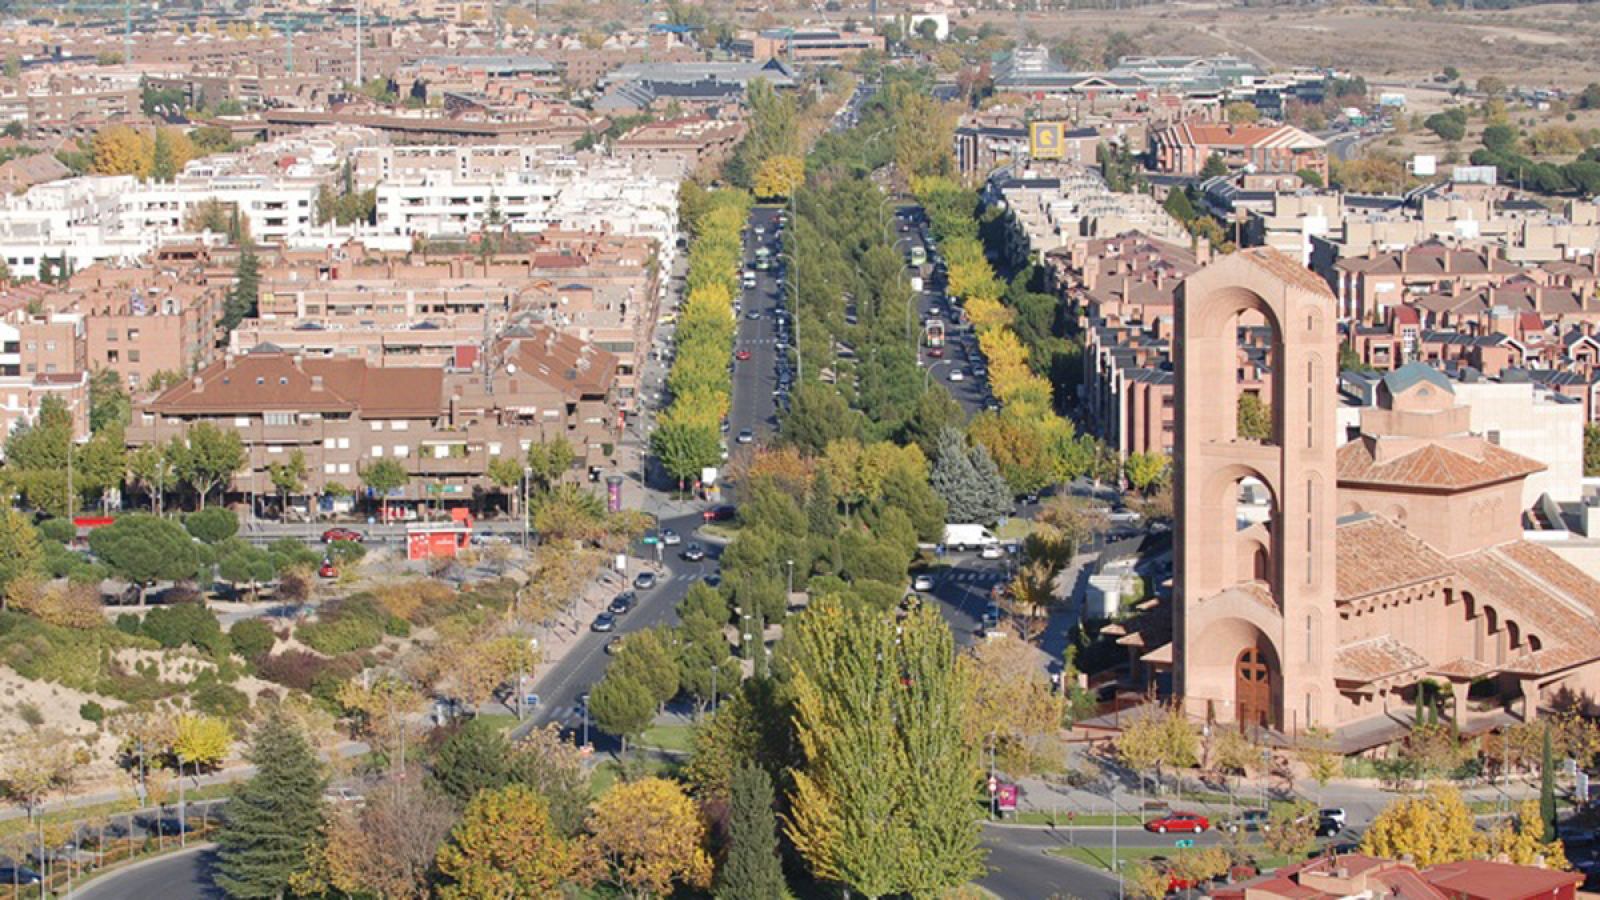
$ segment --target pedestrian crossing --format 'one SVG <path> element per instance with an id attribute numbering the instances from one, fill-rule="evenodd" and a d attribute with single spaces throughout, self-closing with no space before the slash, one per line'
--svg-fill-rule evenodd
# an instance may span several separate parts
<path id="1" fill-rule="evenodd" d="M 1005 575 L 1003 571 L 992 569 L 954 569 L 938 576 L 937 581 L 943 583 L 984 584 L 991 584 L 1000 582 L 1005 580 Z"/>

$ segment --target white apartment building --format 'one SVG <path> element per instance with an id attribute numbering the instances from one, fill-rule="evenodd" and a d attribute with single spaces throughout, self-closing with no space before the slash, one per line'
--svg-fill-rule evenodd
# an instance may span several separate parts
<path id="1" fill-rule="evenodd" d="M 376 231 L 378 235 L 460 238 L 483 231 L 490 208 L 496 209 L 505 226 L 515 233 L 532 234 L 551 229 L 584 230 L 657 239 L 665 248 L 673 245 L 677 236 L 677 179 L 650 173 L 616 160 L 600 159 L 585 164 L 570 158 L 543 162 L 526 171 L 507 171 L 492 177 L 458 177 L 453 171 L 435 170 L 414 178 L 394 177 L 377 185 Z"/>
<path id="2" fill-rule="evenodd" d="M 172 183 L 143 183 L 119 197 L 119 225 L 122 229 L 155 232 L 159 238 L 191 233 L 190 220 L 195 209 L 210 201 L 217 201 L 235 208 L 248 225 L 251 237 L 260 242 L 277 242 L 310 229 L 314 224 L 319 181 L 278 179 L 263 175 L 208 177 L 183 175 Z"/>
<path id="3" fill-rule="evenodd" d="M 1011 214 L 1011 227 L 1026 244 L 1030 256 L 1037 260 L 1046 253 L 1077 241 L 1138 231 L 1150 237 L 1185 246 L 1191 241 L 1186 229 L 1150 195 L 1113 192 L 1096 172 L 1072 166 L 1013 172 L 1002 170 L 990 183 L 990 192 L 998 194 Z"/>

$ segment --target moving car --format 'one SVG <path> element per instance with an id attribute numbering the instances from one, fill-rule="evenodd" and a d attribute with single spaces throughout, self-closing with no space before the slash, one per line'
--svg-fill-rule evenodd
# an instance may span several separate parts
<path id="1" fill-rule="evenodd" d="M 1146 831 L 1163 834 L 1170 832 L 1182 832 L 1201 833 L 1207 831 L 1210 826 L 1209 819 L 1199 814 L 1187 812 L 1174 812 L 1163 817 L 1151 820 L 1145 823 L 1144 827 Z"/>
<path id="2" fill-rule="evenodd" d="M 614 630 L 615 626 L 615 618 L 610 612 L 601 612 L 593 621 L 591 625 L 591 630 L 595 632 L 610 632 Z"/>
<path id="3" fill-rule="evenodd" d="M 1004 557 L 1004 550 L 997 544 L 992 544 L 983 547 L 979 553 L 980 559 L 1000 559 Z"/>
<path id="4" fill-rule="evenodd" d="M 950 372 L 948 380 L 951 382 L 960 382 L 964 381 L 965 377 L 959 369 L 957 369 Z"/>
<path id="5" fill-rule="evenodd" d="M 624 637 L 620 634 L 609 639 L 604 646 L 603 651 L 609 655 L 613 655 L 621 651 L 624 646 Z"/>
<path id="6" fill-rule="evenodd" d="M 924 592 L 933 590 L 934 586 L 934 580 L 931 575 L 923 574 L 919 574 L 914 578 L 912 587 L 914 591 Z"/>
<path id="7" fill-rule="evenodd" d="M 736 507 L 729 505 L 720 505 L 702 511 L 702 517 L 705 522 L 726 521 L 730 521 L 736 516 Z"/>
<path id="8" fill-rule="evenodd" d="M 691 543 L 685 549 L 681 555 L 684 560 L 694 562 L 702 561 L 705 557 L 705 550 L 697 543 Z"/>
<path id="9" fill-rule="evenodd" d="M 998 544 L 999 540 L 990 530 L 979 524 L 963 523 L 949 523 L 944 527 L 943 544 L 952 550 L 958 552 L 971 548 L 979 548 Z"/>
<path id="10" fill-rule="evenodd" d="M 39 873 L 26 867 L 16 866 L 0 866 L 0 885 L 36 885 L 41 883 L 42 878 Z"/>
<path id="11" fill-rule="evenodd" d="M 663 529 L 660 534 L 660 538 L 663 545 L 670 546 L 678 545 L 681 541 L 681 537 L 672 529 Z"/>
<path id="12" fill-rule="evenodd" d="M 635 605 L 636 596 L 630 592 L 625 592 L 617 594 L 609 605 L 607 611 L 614 616 L 626 615 Z"/>
<path id="13" fill-rule="evenodd" d="M 360 543 L 364 539 L 361 533 L 348 528 L 336 527 L 322 532 L 321 539 L 324 544 L 338 541 L 348 541 Z"/>
<path id="14" fill-rule="evenodd" d="M 1336 821 L 1340 828 L 1346 827 L 1347 821 L 1347 817 L 1346 810 L 1342 808 L 1323 808 L 1318 810 L 1318 816 L 1322 819 L 1328 819 Z"/>
<path id="15" fill-rule="evenodd" d="M 750 360 L 752 355 L 750 350 L 746 349 L 740 349 L 735 354 L 735 359 L 739 361 L 746 361 Z"/>
<path id="16" fill-rule="evenodd" d="M 737 442 L 741 444 L 748 444 L 753 443 L 754 439 L 753 431 L 750 429 L 742 429 L 737 436 Z"/>
<path id="17" fill-rule="evenodd" d="M 1344 830 L 1342 821 L 1331 818 L 1323 817 L 1318 820 L 1315 832 L 1316 837 L 1329 837 L 1336 836 Z"/>
<path id="18" fill-rule="evenodd" d="M 653 589 L 656 585 L 657 581 L 657 577 L 654 572 L 647 571 L 639 573 L 635 578 L 633 584 L 634 589 L 639 591 Z"/>
<path id="19" fill-rule="evenodd" d="M 753 321 L 758 320 L 762 317 L 760 311 L 752 309 L 745 313 L 745 319 Z"/>

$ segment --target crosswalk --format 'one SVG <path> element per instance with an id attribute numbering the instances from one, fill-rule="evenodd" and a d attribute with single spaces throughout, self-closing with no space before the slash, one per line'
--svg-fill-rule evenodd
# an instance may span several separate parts
<path id="1" fill-rule="evenodd" d="M 1006 579 L 1003 571 L 991 569 L 953 569 L 939 576 L 938 581 L 945 583 L 983 584 L 994 584 Z"/>

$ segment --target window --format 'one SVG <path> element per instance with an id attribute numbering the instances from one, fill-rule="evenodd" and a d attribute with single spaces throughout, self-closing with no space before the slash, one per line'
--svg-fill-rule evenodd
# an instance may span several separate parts
<path id="1" fill-rule="evenodd" d="M 381 431 L 383 427 L 383 424 L 381 420 L 373 421 L 369 424 L 372 431 Z"/>
<path id="2" fill-rule="evenodd" d="M 266 425 L 273 426 L 291 426 L 295 424 L 296 418 L 294 413 L 290 412 L 266 412 L 264 415 L 264 421 Z"/>
<path id="3" fill-rule="evenodd" d="M 136 349 L 128 350 L 128 361 L 132 363 L 140 362 L 140 351 Z"/>
<path id="4" fill-rule="evenodd" d="M 324 463 L 324 474 L 337 474 L 337 468 L 334 463 Z"/>
<path id="5" fill-rule="evenodd" d="M 251 423 L 250 417 L 240 416 L 235 418 L 234 425 L 240 428 L 248 427 Z"/>
<path id="6" fill-rule="evenodd" d="M 499 442 L 492 442 L 487 445 L 488 451 L 491 456 L 501 456 L 502 446 Z"/>
<path id="7" fill-rule="evenodd" d="M 370 452 L 371 457 L 376 458 L 380 458 L 384 456 L 384 449 L 382 445 L 372 445 Z"/>
<path id="8" fill-rule="evenodd" d="M 135 341 L 139 339 L 140 333 L 138 329 L 130 328 L 127 334 L 128 340 Z"/>
<path id="9" fill-rule="evenodd" d="M 395 431 L 406 431 L 409 427 L 409 422 L 404 420 L 395 420 L 390 422 L 390 430 Z"/>
<path id="10" fill-rule="evenodd" d="M 409 449 L 408 445 L 394 445 L 393 450 L 393 456 L 399 458 L 409 457 Z"/>
<path id="11" fill-rule="evenodd" d="M 340 463 L 338 466 L 338 474 L 351 474 L 351 464 L 347 463 Z"/>
<path id="12" fill-rule="evenodd" d="M 116 342 L 118 339 L 118 333 L 115 328 L 107 329 L 106 338 L 107 342 Z"/>
<path id="13" fill-rule="evenodd" d="M 54 352 L 56 349 L 56 341 L 45 341 L 45 350 L 48 352 Z"/>
<path id="14" fill-rule="evenodd" d="M 283 453 L 283 445 L 267 445 L 267 453 L 275 455 Z"/>
<path id="15" fill-rule="evenodd" d="M 116 363 L 120 361 L 120 353 L 116 350 L 107 350 L 107 363 Z"/>

